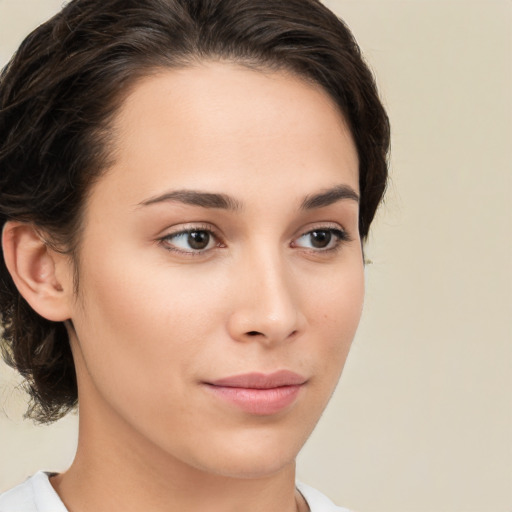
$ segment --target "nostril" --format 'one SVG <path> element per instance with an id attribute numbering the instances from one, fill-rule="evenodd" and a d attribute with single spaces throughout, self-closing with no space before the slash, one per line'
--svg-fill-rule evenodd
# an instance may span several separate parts
<path id="1" fill-rule="evenodd" d="M 251 337 L 260 336 L 265 336 L 262 332 L 256 331 L 250 331 L 246 333 L 246 335 Z M 297 332 L 297 330 L 294 330 L 294 331 L 290 333 L 289 337 L 293 337 Z"/>

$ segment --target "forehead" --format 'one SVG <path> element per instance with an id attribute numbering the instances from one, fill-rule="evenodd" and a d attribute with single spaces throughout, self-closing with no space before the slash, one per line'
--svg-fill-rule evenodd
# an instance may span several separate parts
<path id="1" fill-rule="evenodd" d="M 180 186 L 227 192 L 242 179 L 248 191 L 252 187 L 289 187 L 291 178 L 315 186 L 315 178 L 327 173 L 331 178 L 324 177 L 325 186 L 346 182 L 358 191 L 358 157 L 349 129 L 337 105 L 320 86 L 313 85 L 289 73 L 260 71 L 229 63 L 207 63 L 194 67 L 162 71 L 139 81 L 122 104 L 114 123 L 116 161 L 109 174 L 122 172 L 119 180 L 130 185 L 135 195 L 159 193 L 161 187 L 173 187 L 176 180 Z"/>

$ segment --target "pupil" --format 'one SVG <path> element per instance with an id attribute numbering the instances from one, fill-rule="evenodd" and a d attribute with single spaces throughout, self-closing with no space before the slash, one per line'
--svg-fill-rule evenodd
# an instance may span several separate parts
<path id="1" fill-rule="evenodd" d="M 209 243 L 210 239 L 210 234 L 206 231 L 195 231 L 188 234 L 188 243 L 191 248 L 199 250 L 207 247 Z"/>
<path id="2" fill-rule="evenodd" d="M 313 231 L 311 234 L 313 247 L 318 248 L 324 248 L 329 245 L 331 240 L 332 236 L 331 232 L 327 231 Z"/>

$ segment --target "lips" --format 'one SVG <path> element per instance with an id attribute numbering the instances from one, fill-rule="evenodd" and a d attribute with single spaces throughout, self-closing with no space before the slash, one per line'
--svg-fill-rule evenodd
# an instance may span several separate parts
<path id="1" fill-rule="evenodd" d="M 207 390 L 219 399 L 248 413 L 256 415 L 268 415 L 275 414 L 291 406 L 296 400 L 307 381 L 303 376 L 287 370 L 282 370 L 270 374 L 252 373 L 232 376 L 205 383 Z"/>

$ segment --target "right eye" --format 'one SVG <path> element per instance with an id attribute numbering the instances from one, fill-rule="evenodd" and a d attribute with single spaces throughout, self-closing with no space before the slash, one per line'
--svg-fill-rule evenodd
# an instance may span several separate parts
<path id="1" fill-rule="evenodd" d="M 219 245 L 219 243 L 212 231 L 204 229 L 188 229 L 167 235 L 160 240 L 168 250 L 186 253 L 199 253 L 207 251 Z"/>

